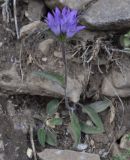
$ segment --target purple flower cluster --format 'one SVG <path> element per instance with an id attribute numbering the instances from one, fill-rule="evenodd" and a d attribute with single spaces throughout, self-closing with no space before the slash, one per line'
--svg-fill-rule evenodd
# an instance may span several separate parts
<path id="1" fill-rule="evenodd" d="M 65 7 L 65 8 L 61 9 L 63 10 L 61 12 L 56 6 L 56 8 L 53 13 L 54 14 L 48 13 L 46 20 L 46 22 L 49 27 L 54 34 L 58 36 L 60 35 L 64 35 L 68 38 L 69 38 L 73 37 L 76 33 L 84 29 L 86 27 L 84 26 L 79 26 L 78 23 L 77 11 L 75 10 L 70 10 L 70 9 Z"/>

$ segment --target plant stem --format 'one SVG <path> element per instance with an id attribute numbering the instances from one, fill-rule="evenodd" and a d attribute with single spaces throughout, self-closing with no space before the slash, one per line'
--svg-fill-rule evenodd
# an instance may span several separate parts
<path id="1" fill-rule="evenodd" d="M 67 64 L 66 51 L 66 44 L 65 46 L 66 42 L 67 41 L 62 41 L 61 43 L 62 55 L 64 64 L 65 72 L 64 70 L 64 75 L 65 79 L 64 77 L 65 80 L 64 93 L 65 91 L 64 95 L 65 93 L 64 97 L 65 95 L 65 105 L 68 110 L 69 108 L 68 98 L 67 95 L 67 70 L 68 72 Z"/>

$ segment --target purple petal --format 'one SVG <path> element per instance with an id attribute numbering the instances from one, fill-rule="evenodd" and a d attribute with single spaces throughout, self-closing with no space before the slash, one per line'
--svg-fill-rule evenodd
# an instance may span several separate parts
<path id="1" fill-rule="evenodd" d="M 69 20 L 68 20 L 70 24 L 74 22 L 77 22 L 77 12 L 78 11 L 74 10 L 70 12 L 69 16 Z"/>
<path id="2" fill-rule="evenodd" d="M 48 13 L 47 17 L 46 22 L 49 27 L 54 23 L 54 16 L 53 18 L 52 14 Z"/>
<path id="3" fill-rule="evenodd" d="M 82 30 L 86 28 L 85 26 L 79 26 L 73 25 L 69 27 L 68 28 L 66 35 L 69 39 L 70 38 L 72 37 L 77 33 Z"/>
<path id="4" fill-rule="evenodd" d="M 56 24 L 55 21 L 54 16 L 53 18 L 52 14 L 48 13 L 46 21 L 48 25 L 52 32 L 54 32 L 54 34 L 59 35 L 60 33 L 60 25 Z"/>
<path id="5" fill-rule="evenodd" d="M 61 31 L 59 26 L 53 26 L 49 28 L 53 31 L 51 32 L 54 32 L 55 35 L 60 35 Z"/>
<path id="6" fill-rule="evenodd" d="M 64 17 L 69 15 L 71 11 L 69 8 L 65 7 L 64 7 L 62 11 L 62 16 Z"/>
<path id="7" fill-rule="evenodd" d="M 66 35 L 68 38 L 73 37 L 76 33 L 85 28 L 85 26 L 78 26 L 78 20 L 77 11 L 75 10 L 70 10 L 69 8 L 65 7 L 63 8 L 62 13 L 59 8 L 55 7 L 57 8 L 53 11 L 53 15 L 49 13 L 48 13 L 47 17 L 45 21 L 48 25 L 52 32 L 54 32 L 54 34 L 58 35 L 62 34 L 66 34 Z"/>
<path id="8" fill-rule="evenodd" d="M 76 31 L 78 32 L 86 28 L 85 26 L 77 26 Z"/>

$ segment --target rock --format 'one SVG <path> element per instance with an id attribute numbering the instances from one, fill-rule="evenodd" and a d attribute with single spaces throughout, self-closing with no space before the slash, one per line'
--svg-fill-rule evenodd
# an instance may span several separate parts
<path id="1" fill-rule="evenodd" d="M 44 55 L 47 55 L 49 52 L 51 47 L 54 43 L 54 40 L 52 39 L 48 39 L 43 41 L 39 44 L 38 50 L 39 49 Z"/>
<path id="2" fill-rule="evenodd" d="M 121 69 L 120 70 L 115 67 L 113 68 L 109 74 L 109 75 L 106 76 L 103 81 L 102 86 L 102 94 L 109 96 L 117 96 L 117 95 L 121 97 L 129 97 L 130 95 L 130 68 L 129 57 L 124 57 L 119 61 L 121 62 L 119 62 L 121 66 L 120 65 Z"/>
<path id="3" fill-rule="evenodd" d="M 56 97 L 63 97 L 64 95 L 64 88 L 59 85 L 58 83 L 39 77 L 34 74 L 35 71 L 33 71 L 27 74 L 24 81 L 22 81 L 21 77 L 20 77 L 15 65 L 14 63 L 10 70 L 4 70 L 1 72 L 0 73 L 0 87 L 3 92 L 6 93 L 7 90 L 8 94 L 20 94 L 24 93 L 24 94 L 28 93 L 32 95 L 40 95 L 44 96 L 44 95 Z M 76 65 L 77 67 L 76 63 L 74 66 L 71 66 L 71 69 L 74 70 L 75 75 L 74 77 L 72 72 L 71 75 L 68 75 L 68 80 L 67 78 L 68 84 L 67 91 L 67 95 L 70 99 L 70 100 L 74 102 L 78 102 L 83 89 L 82 86 L 83 83 L 81 77 L 86 77 L 84 71 L 83 67 L 80 68 L 80 65 L 77 70 Z M 64 73 L 64 67 L 60 68 L 58 68 L 60 73 L 59 74 Z M 53 70 L 50 71 L 54 72 L 56 69 L 54 65 L 53 64 Z M 46 68 L 50 66 L 48 64 L 48 66 Z M 77 73 L 78 77 L 76 75 Z M 76 73 L 75 71 L 76 68 Z"/>
<path id="4" fill-rule="evenodd" d="M 81 18 L 81 22 L 90 28 L 102 30 L 117 30 L 125 28 L 129 28 L 130 26 L 130 9 L 129 11 L 130 5 L 130 1 L 128 0 L 108 0 L 97 0 L 99 1 L 95 1 L 85 12 Z"/>
<path id="5" fill-rule="evenodd" d="M 31 148 L 28 148 L 27 151 L 27 155 L 29 159 L 32 159 L 33 156 L 33 152 Z"/>
<path id="6" fill-rule="evenodd" d="M 38 154 L 38 155 L 42 160 L 46 159 L 44 160 L 100 160 L 100 159 L 99 155 L 95 154 L 86 153 L 67 150 L 50 149 L 49 149 L 45 149 L 43 152 L 39 153 Z"/>
<path id="7" fill-rule="evenodd" d="M 130 148 L 130 139 L 129 134 L 125 134 L 121 139 L 120 146 L 121 149 L 126 149 Z"/>
<path id="8" fill-rule="evenodd" d="M 95 32 L 87 30 L 83 30 L 79 32 L 78 32 L 75 37 L 81 40 L 82 41 L 86 41 L 84 42 L 89 41 L 94 41 L 94 39 L 96 39 L 98 37 L 104 37 L 107 35 L 103 32 Z"/>
<path id="9" fill-rule="evenodd" d="M 82 151 L 88 148 L 88 145 L 86 144 L 78 144 L 76 148 L 78 149 L 76 150 Z"/>
<path id="10" fill-rule="evenodd" d="M 39 20 L 44 16 L 46 11 L 45 8 L 44 4 L 42 0 L 30 0 L 28 5 L 28 9 L 25 13 L 26 17 L 31 21 L 38 21 Z"/>
<path id="11" fill-rule="evenodd" d="M 130 72 L 127 72 L 126 77 L 125 75 L 125 78 L 121 72 L 113 71 L 108 75 L 108 76 L 104 78 L 102 85 L 102 94 L 106 95 L 107 96 L 114 96 L 112 97 L 119 95 L 117 96 L 124 97 L 129 97 L 130 95 Z"/>
<path id="12" fill-rule="evenodd" d="M 45 0 L 46 5 L 51 9 L 56 7 L 56 6 L 60 7 L 60 8 L 64 6 L 68 6 L 69 8 L 76 9 L 80 9 L 93 0 Z"/>
<path id="13" fill-rule="evenodd" d="M 62 52 L 58 51 L 54 51 L 54 56 L 58 58 L 62 58 L 63 56 L 62 57 Z"/>
<path id="14" fill-rule="evenodd" d="M 39 21 L 35 21 L 33 22 L 28 24 L 24 26 L 20 29 L 20 36 L 21 38 L 33 32 L 37 29 L 38 29 L 39 26 L 43 26 L 43 22 Z"/>

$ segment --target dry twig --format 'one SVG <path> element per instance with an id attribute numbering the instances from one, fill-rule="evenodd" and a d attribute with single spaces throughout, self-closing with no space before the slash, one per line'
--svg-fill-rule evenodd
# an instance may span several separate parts
<path id="1" fill-rule="evenodd" d="M 16 0 L 13 0 L 13 7 L 14 15 L 15 27 L 17 38 L 18 40 L 20 38 L 19 33 L 18 24 L 17 17 L 17 13 L 16 4 Z"/>
<path id="2" fill-rule="evenodd" d="M 37 158 L 35 146 L 33 138 L 33 128 L 34 127 L 30 126 L 30 139 L 32 147 L 34 158 L 34 160 L 37 160 Z"/>

